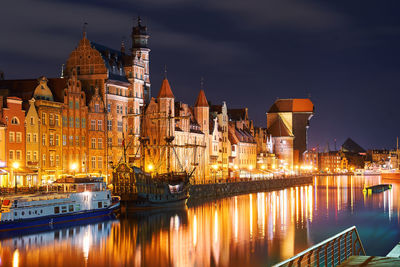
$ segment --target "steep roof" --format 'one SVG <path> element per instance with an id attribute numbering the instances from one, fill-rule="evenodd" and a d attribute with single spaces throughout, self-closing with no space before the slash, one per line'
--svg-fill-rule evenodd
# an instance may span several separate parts
<path id="1" fill-rule="evenodd" d="M 161 88 L 157 97 L 158 99 L 161 98 L 175 98 L 173 94 L 169 83 L 167 78 L 164 78 Z"/>
<path id="2" fill-rule="evenodd" d="M 119 51 L 94 42 L 90 42 L 91 46 L 98 51 L 99 51 L 105 63 L 105 65 L 108 71 L 108 79 L 111 80 L 120 82 L 125 83 L 129 83 L 128 79 L 126 77 L 125 71 L 123 65 L 124 67 L 125 60 L 124 55 Z"/>
<path id="3" fill-rule="evenodd" d="M 195 105 L 195 107 L 209 107 L 208 102 L 205 95 L 204 90 L 200 90 L 200 91 L 197 98 Z"/>
<path id="4" fill-rule="evenodd" d="M 350 138 L 349 138 L 343 143 L 342 148 L 342 150 L 345 152 L 360 153 L 364 153 L 366 152 L 363 148 Z"/>
<path id="5" fill-rule="evenodd" d="M 293 137 L 293 135 L 279 116 L 278 115 L 278 119 L 268 128 L 268 134 L 272 135 L 274 137 Z"/>
<path id="6" fill-rule="evenodd" d="M 6 96 L 7 95 L 20 97 L 23 101 L 27 101 L 32 98 L 35 90 L 39 83 L 37 79 L 24 79 L 22 80 L 0 80 L 0 90 L 5 91 Z M 67 86 L 67 79 L 63 78 L 49 78 L 47 84 L 53 94 L 54 101 L 59 102 L 64 102 L 64 90 Z"/>
<path id="7" fill-rule="evenodd" d="M 306 98 L 308 99 L 280 99 L 276 100 L 269 110 L 268 113 L 287 112 L 314 112 L 314 106 L 310 99 Z"/>
<path id="8" fill-rule="evenodd" d="M 228 115 L 231 120 L 236 121 L 247 120 L 248 118 L 248 112 L 247 108 L 241 108 L 239 109 L 228 109 Z"/>

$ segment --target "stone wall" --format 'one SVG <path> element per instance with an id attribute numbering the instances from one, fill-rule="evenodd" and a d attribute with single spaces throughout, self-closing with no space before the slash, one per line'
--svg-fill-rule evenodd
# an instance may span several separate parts
<path id="1" fill-rule="evenodd" d="M 225 183 L 192 185 L 190 189 L 190 201 L 200 199 L 218 198 L 237 195 L 249 193 L 283 189 L 304 184 L 313 184 L 313 176 L 303 176 L 305 177 L 285 178 L 262 180 L 244 181 Z"/>

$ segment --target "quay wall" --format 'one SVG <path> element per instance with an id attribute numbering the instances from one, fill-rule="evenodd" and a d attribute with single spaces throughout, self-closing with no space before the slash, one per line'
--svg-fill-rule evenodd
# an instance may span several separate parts
<path id="1" fill-rule="evenodd" d="M 200 199 L 219 198 L 238 195 L 242 194 L 266 191 L 277 190 L 300 185 L 313 183 L 313 176 L 304 176 L 300 177 L 282 178 L 277 178 L 261 180 L 240 181 L 234 182 L 223 183 L 205 184 L 200 184 L 192 185 L 190 189 L 190 199 L 193 200 Z"/>

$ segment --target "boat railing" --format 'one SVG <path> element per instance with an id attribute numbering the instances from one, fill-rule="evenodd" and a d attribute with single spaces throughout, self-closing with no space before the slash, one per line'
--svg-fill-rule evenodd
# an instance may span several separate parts
<path id="1" fill-rule="evenodd" d="M 366 255 L 356 227 L 352 226 L 344 231 L 325 240 L 311 247 L 284 261 L 274 265 L 274 267 L 291 266 L 335 266 L 339 265 L 349 257 L 355 255 Z"/>

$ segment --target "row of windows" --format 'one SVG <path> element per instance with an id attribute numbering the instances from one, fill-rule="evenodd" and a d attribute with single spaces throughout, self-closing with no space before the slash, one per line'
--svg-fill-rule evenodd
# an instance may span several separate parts
<path id="1" fill-rule="evenodd" d="M 21 143 L 22 141 L 22 132 L 9 132 L 9 142 L 12 143 L 16 142 L 17 143 Z"/>
<path id="2" fill-rule="evenodd" d="M 49 155 L 49 166 L 52 167 L 57 167 L 55 166 L 59 167 L 60 165 L 60 160 L 59 155 L 56 155 L 55 159 L 54 156 L 55 155 Z M 42 166 L 45 167 L 46 165 L 46 161 L 47 157 L 46 154 L 43 154 L 42 157 Z"/>
<path id="3" fill-rule="evenodd" d="M 74 105 L 73 100 L 69 100 L 69 109 L 73 109 L 74 107 Z M 79 102 L 77 99 L 75 102 L 75 109 L 79 109 Z"/>
<path id="4" fill-rule="evenodd" d="M 29 161 L 37 162 L 38 160 L 38 152 L 36 151 L 27 151 L 26 154 L 26 160 Z"/>
<path id="5" fill-rule="evenodd" d="M 102 138 L 98 138 L 96 143 L 96 138 L 92 138 L 91 141 L 91 147 L 92 149 L 96 149 L 96 144 L 97 142 L 97 147 L 98 149 L 102 149 L 103 147 L 103 140 Z"/>
<path id="6" fill-rule="evenodd" d="M 68 117 L 64 116 L 63 117 L 63 127 L 67 127 L 69 126 L 71 128 L 86 128 L 86 120 L 85 118 L 79 119 L 81 118 L 75 118 L 75 121 L 73 117 L 66 118 Z"/>
<path id="7" fill-rule="evenodd" d="M 91 125 L 90 130 L 96 130 L 96 125 L 97 125 L 97 129 L 98 131 L 102 131 L 103 129 L 103 121 L 101 120 L 97 120 L 97 124 L 96 124 L 96 120 L 91 120 Z"/>
<path id="8" fill-rule="evenodd" d="M 9 150 L 9 159 L 10 161 L 15 160 L 22 160 L 22 150 Z"/>
<path id="9" fill-rule="evenodd" d="M 69 139 L 69 146 L 74 146 L 74 143 L 76 147 L 77 146 L 86 146 L 86 137 L 84 136 L 81 137 L 81 143 L 79 136 L 75 136 L 75 143 L 74 141 L 74 136 L 70 135 L 68 139 Z M 67 146 L 67 135 L 63 135 L 63 146 Z"/>
<path id="10" fill-rule="evenodd" d="M 48 122 L 50 126 L 59 126 L 59 115 L 55 114 L 50 114 L 42 113 L 42 121 L 41 119 L 42 125 L 46 125 L 47 123 L 47 117 L 49 121 Z M 33 125 L 35 124 L 34 119 L 33 117 L 30 117 L 30 124 Z"/>

